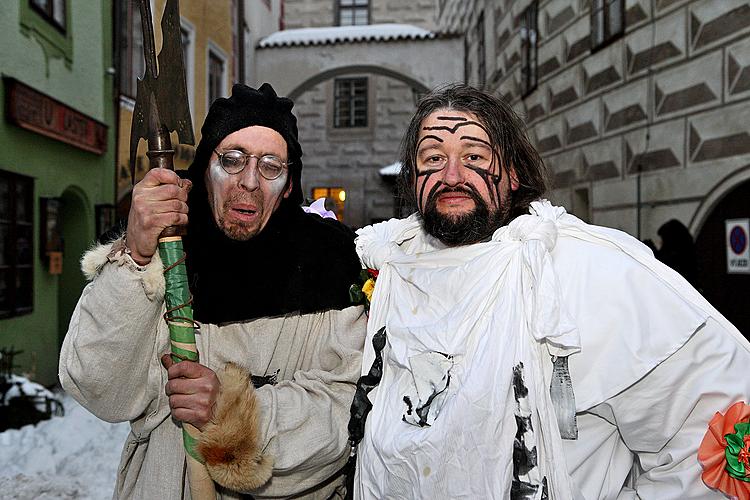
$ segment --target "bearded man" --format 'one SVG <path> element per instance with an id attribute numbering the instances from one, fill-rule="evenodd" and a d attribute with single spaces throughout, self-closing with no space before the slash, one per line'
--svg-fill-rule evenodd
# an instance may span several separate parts
<path id="1" fill-rule="evenodd" d="M 401 183 L 419 211 L 405 220 L 391 220 L 358 231 L 357 250 L 364 265 L 379 272 L 372 297 L 361 380 L 353 407 L 352 436 L 359 440 L 355 498 L 674 499 L 718 497 L 709 487 L 737 496 L 750 492 L 745 472 L 750 425 L 750 378 L 742 374 L 750 362 L 749 343 L 679 275 L 657 261 L 644 245 L 620 231 L 587 224 L 543 199 L 546 175 L 542 160 L 528 140 L 521 121 L 504 101 L 465 85 L 451 85 L 427 95 L 420 103 L 403 141 Z"/>
<path id="2" fill-rule="evenodd" d="M 153 169 L 134 187 L 126 237 L 91 250 L 82 261 L 91 281 L 82 293 L 61 351 L 60 378 L 63 387 L 96 416 L 108 421 L 130 421 L 132 431 L 123 449 L 114 498 L 188 499 L 180 421 L 190 423 L 202 431 L 197 448 L 218 488 L 219 498 L 266 497 L 326 498 L 342 493 L 342 469 L 350 455 L 345 424 L 359 369 L 365 327 L 361 308 L 350 307 L 348 289 L 361 271 L 353 244 L 354 233 L 336 221 L 302 212 L 301 152 L 291 100 L 278 97 L 268 83 L 257 89 L 235 84 L 231 97 L 214 101 L 202 128 L 202 137 L 185 180 L 165 169 Z M 165 314 L 163 266 L 156 251 L 158 236 L 167 225 L 187 224 L 186 262 L 194 299 L 194 317 L 200 324 L 197 338 L 200 362 L 171 363 Z"/>

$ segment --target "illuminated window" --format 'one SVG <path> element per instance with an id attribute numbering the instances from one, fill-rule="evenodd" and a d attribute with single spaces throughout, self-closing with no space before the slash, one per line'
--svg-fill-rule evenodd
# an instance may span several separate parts
<path id="1" fill-rule="evenodd" d="M 33 179 L 27 177 L 0 171 L 0 317 L 8 317 L 32 312 L 33 306 Z"/>
<path id="2" fill-rule="evenodd" d="M 312 190 L 312 197 L 313 201 L 322 198 L 327 198 L 331 200 L 335 203 L 335 210 L 336 216 L 339 221 L 343 220 L 345 202 L 346 200 L 346 191 L 341 187 L 314 187 Z"/>

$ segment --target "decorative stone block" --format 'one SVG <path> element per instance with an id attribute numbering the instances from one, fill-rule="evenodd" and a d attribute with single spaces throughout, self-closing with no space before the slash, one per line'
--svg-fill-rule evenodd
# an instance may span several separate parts
<path id="1" fill-rule="evenodd" d="M 564 114 L 564 129 L 566 133 L 566 145 L 570 145 L 594 138 L 599 135 L 600 121 L 600 101 L 598 100 L 588 101 L 570 110 Z"/>
<path id="2" fill-rule="evenodd" d="M 658 117 L 703 108 L 709 105 L 718 103 L 721 97 L 722 77 L 722 62 L 721 53 L 713 52 L 670 70 L 661 73 L 654 79 L 654 87 L 655 112 Z"/>
<path id="3" fill-rule="evenodd" d="M 642 79 L 611 92 L 606 95 L 603 100 L 603 108 L 604 132 L 613 131 L 640 123 L 644 122 L 647 118 L 645 98 L 648 91 L 648 80 Z"/>
<path id="4" fill-rule="evenodd" d="M 733 37 L 750 30 L 750 6 L 746 0 L 723 0 L 719 2 L 712 0 L 704 0 L 690 6 L 689 22 L 690 26 L 689 36 L 692 49 L 696 51 L 712 46 L 726 38 Z"/>
<path id="5" fill-rule="evenodd" d="M 690 116 L 688 124 L 689 158 L 692 163 L 699 163 L 735 157 L 734 160 L 745 164 L 748 160 L 746 155 L 750 154 L 750 104 L 741 103 L 702 114 Z"/>
<path id="6" fill-rule="evenodd" d="M 643 128 L 624 135 L 625 147 L 625 164 L 627 172 L 631 174 L 641 171 L 651 171 L 680 166 L 683 164 L 684 152 L 684 121 L 680 119 L 653 125 L 648 131 L 650 138 L 647 138 L 647 130 Z"/>
<path id="7" fill-rule="evenodd" d="M 657 21 L 655 26 L 647 25 L 628 35 L 626 41 L 626 64 L 629 74 L 633 75 L 651 68 L 656 68 L 675 61 L 686 56 L 685 37 L 685 10 L 681 9 Z"/>

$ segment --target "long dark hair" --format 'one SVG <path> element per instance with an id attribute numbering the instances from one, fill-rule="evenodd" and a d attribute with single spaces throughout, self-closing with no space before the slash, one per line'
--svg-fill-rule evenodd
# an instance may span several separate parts
<path id="1" fill-rule="evenodd" d="M 548 188 L 548 176 L 546 167 L 538 152 L 532 145 L 527 137 L 525 125 L 520 118 L 504 100 L 465 84 L 449 84 L 435 89 L 422 98 L 401 142 L 400 151 L 401 170 L 398 177 L 399 193 L 402 199 L 416 207 L 417 203 L 414 189 L 417 147 L 422 122 L 432 113 L 440 109 L 450 109 L 474 114 L 487 129 L 492 147 L 499 155 L 503 175 L 507 175 L 509 165 L 513 166 L 520 187 L 512 193 L 510 216 L 513 218 L 526 212 L 530 203 L 542 197 Z"/>

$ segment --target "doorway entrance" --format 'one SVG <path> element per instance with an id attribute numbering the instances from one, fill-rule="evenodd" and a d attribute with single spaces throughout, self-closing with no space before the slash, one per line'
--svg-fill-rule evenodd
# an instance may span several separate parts
<path id="1" fill-rule="evenodd" d="M 62 273 L 59 277 L 58 286 L 58 349 L 62 344 L 63 339 L 67 331 L 69 322 L 74 309 L 86 281 L 81 271 L 79 262 L 81 257 L 90 243 L 90 218 L 86 208 L 86 204 L 83 197 L 73 189 L 69 188 L 63 192 L 60 201 L 59 226 L 63 241 L 63 262 Z"/>
<path id="2" fill-rule="evenodd" d="M 727 249 L 725 223 L 726 219 L 750 218 L 750 181 L 745 181 L 728 192 L 707 217 L 696 239 L 696 246 L 699 286 L 704 296 L 731 322 L 741 331 L 746 338 L 750 338 L 750 274 L 727 274 Z"/>

